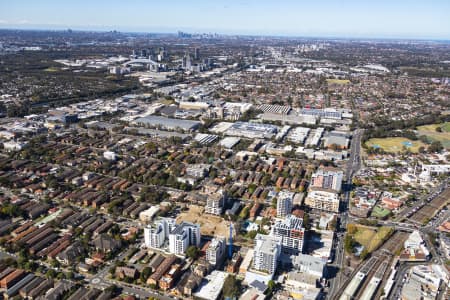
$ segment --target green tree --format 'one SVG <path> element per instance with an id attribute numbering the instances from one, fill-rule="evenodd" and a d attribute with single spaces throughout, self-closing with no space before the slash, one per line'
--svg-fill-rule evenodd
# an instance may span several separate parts
<path id="1" fill-rule="evenodd" d="M 360 257 L 363 261 L 369 254 L 368 250 L 365 248 L 364 248 L 361 253 L 360 256 Z"/>
<path id="2" fill-rule="evenodd" d="M 432 153 L 434 153 L 441 152 L 443 149 L 443 147 L 440 141 L 433 141 L 428 148 L 428 151 Z"/>
<path id="3" fill-rule="evenodd" d="M 55 278 L 57 274 L 55 270 L 51 269 L 50 269 L 46 272 L 45 276 L 50 279 L 53 278 Z"/>
<path id="4" fill-rule="evenodd" d="M 225 280 L 223 287 L 223 296 L 226 297 L 231 298 L 231 299 L 239 296 L 240 290 L 240 281 L 239 281 L 233 276 L 229 275 Z"/>
<path id="5" fill-rule="evenodd" d="M 271 204 L 272 209 L 273 208 L 276 208 L 277 207 L 277 203 L 278 201 L 276 197 L 273 197 Z"/>
<path id="6" fill-rule="evenodd" d="M 356 244 L 356 243 L 351 235 L 347 234 L 346 235 L 344 239 L 344 249 L 345 249 L 347 253 L 352 253 L 354 248 Z"/>
<path id="7" fill-rule="evenodd" d="M 186 256 L 194 260 L 198 258 L 199 254 L 199 249 L 195 246 L 189 246 L 186 251 Z"/>
<path id="8" fill-rule="evenodd" d="M 146 267 L 141 271 L 140 276 L 140 281 L 143 283 L 145 283 L 148 278 L 152 273 L 152 271 L 150 267 Z"/>

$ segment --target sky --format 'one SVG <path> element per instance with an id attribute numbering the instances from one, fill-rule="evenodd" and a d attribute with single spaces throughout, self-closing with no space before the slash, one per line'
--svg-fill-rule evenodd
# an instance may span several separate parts
<path id="1" fill-rule="evenodd" d="M 39 29 L 110 30 L 141 32 L 175 32 L 179 30 L 193 33 L 210 32 L 225 34 L 342 37 L 450 39 L 450 0 L 293 0 L 117 0 L 0 0 L 0 28 Z"/>

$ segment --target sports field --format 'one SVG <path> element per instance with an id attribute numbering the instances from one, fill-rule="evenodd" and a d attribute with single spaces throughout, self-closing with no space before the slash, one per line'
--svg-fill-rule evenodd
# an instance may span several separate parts
<path id="1" fill-rule="evenodd" d="M 434 141 L 440 141 L 445 148 L 450 149 L 450 122 L 445 122 L 447 123 L 434 124 L 426 125 L 417 127 L 418 132 L 418 136 L 423 135 L 427 136 L 429 140 Z M 435 128 L 440 127 L 442 131 L 441 132 L 437 132 Z"/>
<path id="2" fill-rule="evenodd" d="M 406 138 L 400 137 L 392 137 L 390 138 L 373 138 L 367 141 L 366 144 L 369 147 L 377 148 L 381 148 L 385 151 L 394 153 L 395 152 L 399 152 L 403 151 L 403 147 L 407 148 L 412 152 L 418 152 L 419 147 L 422 146 L 427 147 L 424 143 L 418 140 L 417 141 L 413 141 Z"/>

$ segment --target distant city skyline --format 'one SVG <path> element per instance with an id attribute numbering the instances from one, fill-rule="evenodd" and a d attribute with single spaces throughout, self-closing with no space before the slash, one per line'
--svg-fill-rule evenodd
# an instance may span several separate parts
<path id="1" fill-rule="evenodd" d="M 43 0 L 39 1 L 21 0 L 0 0 L 0 28 L 23 29 L 57 29 L 92 30 L 96 31 L 111 30 L 138 32 L 175 32 L 179 30 L 190 32 L 211 32 L 224 34 L 335 37 L 437 39 L 450 39 L 450 1 L 439 0 L 421 1 L 413 0 L 407 1 L 403 0 L 393 1 L 382 0 L 372 1 L 343 0 L 301 1 L 286 0 L 272 1 L 263 0 L 215 1 L 196 0 L 188 1 L 177 0 L 165 1 L 157 1 L 131 0 L 127 1 L 111 0 L 102 0 L 88 1 L 84 0 L 70 1 Z"/>

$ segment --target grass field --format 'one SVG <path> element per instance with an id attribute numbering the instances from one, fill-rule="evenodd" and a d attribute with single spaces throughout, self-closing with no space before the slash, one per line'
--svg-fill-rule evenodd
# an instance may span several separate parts
<path id="1" fill-rule="evenodd" d="M 429 131 L 436 132 L 436 128 L 441 126 L 442 132 L 450 132 L 450 122 L 444 122 L 446 123 L 435 124 L 425 125 L 417 127 L 417 130 L 420 131 Z"/>
<path id="2" fill-rule="evenodd" d="M 350 83 L 350 80 L 338 79 L 327 79 L 327 83 L 330 84 L 346 84 Z"/>
<path id="3" fill-rule="evenodd" d="M 445 122 L 447 123 L 425 125 L 417 127 L 418 133 L 418 135 L 424 135 L 428 137 L 431 141 L 440 141 L 445 148 L 450 149 L 450 122 Z M 442 130 L 442 132 L 437 132 L 435 128 L 440 127 Z"/>
<path id="4" fill-rule="evenodd" d="M 378 228 L 359 225 L 355 225 L 357 229 L 353 236 L 354 240 L 365 247 L 369 253 L 377 249 L 390 234 L 392 234 L 393 230 L 391 227 L 382 227 Z"/>
<path id="5" fill-rule="evenodd" d="M 406 146 L 412 152 L 418 152 L 419 147 L 423 145 L 426 149 L 426 145 L 420 141 L 412 141 L 406 138 L 400 137 L 393 137 L 389 138 L 374 138 L 367 141 L 366 143 L 367 147 L 380 148 L 387 152 L 399 152 L 403 151 L 403 147 Z"/>
<path id="6" fill-rule="evenodd" d="M 386 209 L 383 208 L 377 205 L 377 206 L 374 207 L 372 211 L 371 216 L 378 218 L 382 218 L 380 219 L 387 217 L 391 212 L 390 210 Z"/>

